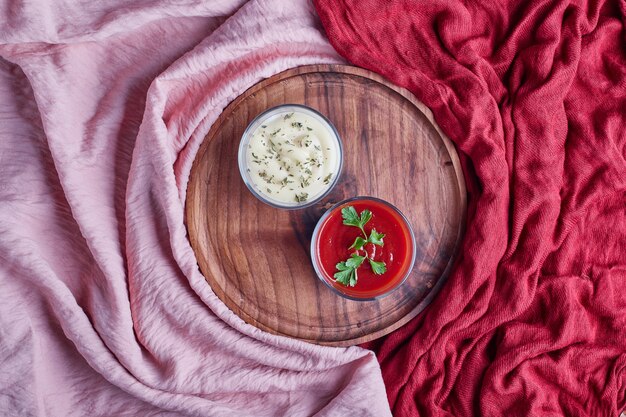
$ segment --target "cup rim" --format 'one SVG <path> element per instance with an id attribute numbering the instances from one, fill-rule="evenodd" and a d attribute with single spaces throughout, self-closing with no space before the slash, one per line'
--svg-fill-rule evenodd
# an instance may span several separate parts
<path id="1" fill-rule="evenodd" d="M 274 106 L 265 110 L 256 116 L 248 125 L 241 136 L 238 151 L 238 166 L 241 178 L 248 189 L 254 196 L 262 202 L 274 208 L 288 210 L 296 210 L 309 207 L 317 203 L 327 196 L 334 188 L 338 182 L 343 169 L 343 144 L 340 136 L 337 130 L 331 121 L 321 113 L 315 109 L 305 105 L 299 104 L 286 103 L 280 105 Z M 245 150 L 253 133 L 262 121 L 274 115 L 269 113 L 274 113 L 278 114 L 294 108 L 300 110 L 301 112 L 310 114 L 328 127 L 337 144 L 339 161 L 336 174 L 330 184 L 328 188 L 314 199 L 305 201 L 301 204 L 284 204 L 270 199 L 255 189 L 254 184 L 250 179 L 246 170 L 249 167 L 245 164 L 246 156 Z"/>
<path id="2" fill-rule="evenodd" d="M 397 207 L 385 200 L 371 196 L 355 196 L 339 201 L 327 210 L 318 221 L 312 234 L 310 249 L 310 255 L 313 267 L 318 278 L 329 288 L 335 293 L 345 298 L 355 301 L 371 301 L 378 300 L 387 296 L 395 291 L 403 285 L 410 275 L 414 268 L 417 253 L 416 242 L 412 226 L 408 219 Z M 404 276 L 392 287 L 384 293 L 371 297 L 355 297 L 342 292 L 328 282 L 317 260 L 317 241 L 319 237 L 320 229 L 327 219 L 340 207 L 348 203 L 357 200 L 366 200 L 378 202 L 390 208 L 398 214 L 407 227 L 409 234 L 412 247 L 411 261 Z"/>

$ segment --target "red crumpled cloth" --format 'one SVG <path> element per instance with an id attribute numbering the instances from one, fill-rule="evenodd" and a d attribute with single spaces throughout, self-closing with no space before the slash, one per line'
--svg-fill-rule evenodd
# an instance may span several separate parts
<path id="1" fill-rule="evenodd" d="M 332 45 L 352 63 L 372 70 L 409 89 L 432 110 L 439 125 L 456 144 L 463 160 L 470 199 L 467 230 L 454 273 L 431 306 L 419 317 L 381 341 L 370 345 L 378 354 L 393 412 L 399 416 L 617 416 L 626 406 L 626 2 L 511 1 L 491 2 L 434 1 L 316 0 L 316 6 Z"/>

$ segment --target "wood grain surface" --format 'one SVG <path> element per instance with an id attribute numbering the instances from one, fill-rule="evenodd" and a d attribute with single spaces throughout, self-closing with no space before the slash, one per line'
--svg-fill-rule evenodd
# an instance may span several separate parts
<path id="1" fill-rule="evenodd" d="M 186 213 L 189 236 L 201 270 L 215 293 L 233 311 L 248 323 L 270 332 L 324 345 L 345 346 L 365 342 L 387 334 L 416 316 L 432 299 L 445 280 L 462 238 L 466 208 L 466 191 L 459 160 L 453 145 L 436 126 L 429 110 L 407 91 L 391 84 L 376 74 L 356 67 L 333 65 L 303 66 L 286 71 L 261 82 L 248 90 L 229 105 L 211 128 L 195 159 L 187 192 Z M 240 138 L 247 125 L 256 115 L 270 107 L 286 103 L 304 104 L 313 107 L 328 117 L 338 130 L 344 144 L 344 168 L 337 186 L 323 201 L 307 209 L 290 211 L 275 209 L 257 200 L 244 185 L 237 167 L 237 151 Z M 339 200 L 358 195 L 375 196 L 391 202 L 407 216 L 414 230 L 417 244 L 417 259 L 412 274 L 400 288 L 387 297 L 374 301 L 351 301 L 334 294 L 315 275 L 309 256 L 311 236 L 316 223 L 326 209 Z"/>

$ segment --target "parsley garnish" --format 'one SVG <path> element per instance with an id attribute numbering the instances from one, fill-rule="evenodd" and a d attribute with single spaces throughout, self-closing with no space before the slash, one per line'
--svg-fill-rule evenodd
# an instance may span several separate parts
<path id="1" fill-rule="evenodd" d="M 359 236 L 355 239 L 354 243 L 348 248 L 351 249 L 360 250 L 367 242 L 367 240 Z"/>
<path id="2" fill-rule="evenodd" d="M 379 233 L 373 228 L 370 233 L 369 240 L 372 243 L 378 245 L 383 246 L 383 239 L 385 235 Z"/>
<path id="3" fill-rule="evenodd" d="M 343 262 L 338 263 L 336 267 L 339 272 L 334 274 L 336 281 L 344 285 L 353 287 L 356 285 L 358 277 L 357 274 L 357 270 L 363 262 L 365 258 L 364 256 L 360 256 L 356 254 L 352 254 L 350 258 Z"/>
<path id="4" fill-rule="evenodd" d="M 366 209 L 362 211 L 360 217 L 353 206 L 346 206 L 341 211 L 344 225 L 359 227 L 367 239 L 367 235 L 363 228 L 366 223 L 371 219 L 372 215 L 371 211 Z"/>
<path id="5" fill-rule="evenodd" d="M 374 273 L 378 275 L 380 275 L 386 272 L 386 266 L 384 262 L 377 262 L 370 259 L 368 259 Z"/>
<path id="6" fill-rule="evenodd" d="M 356 285 L 358 278 L 357 271 L 366 258 L 368 261 L 375 275 L 380 275 L 386 273 L 386 266 L 385 262 L 378 262 L 370 259 L 366 252 L 363 257 L 357 253 L 360 250 L 368 243 L 380 246 L 384 245 L 383 239 L 385 235 L 378 232 L 373 228 L 368 236 L 364 229 L 365 224 L 371 220 L 372 214 L 370 210 L 365 209 L 359 215 L 353 206 L 346 206 L 341 211 L 344 225 L 358 227 L 362 232 L 364 237 L 358 236 L 349 248 L 355 250 L 347 260 L 336 264 L 337 271 L 334 275 L 335 280 L 341 284 L 352 287 Z"/>

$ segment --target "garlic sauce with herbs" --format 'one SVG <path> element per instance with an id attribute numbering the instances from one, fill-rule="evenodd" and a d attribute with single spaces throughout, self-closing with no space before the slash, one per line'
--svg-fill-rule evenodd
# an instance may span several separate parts
<path id="1" fill-rule="evenodd" d="M 256 190 L 270 199 L 283 203 L 304 203 L 325 192 L 331 185 L 340 166 L 338 144 L 329 128 L 310 115 L 298 112 L 287 112 L 274 115 L 266 120 L 253 132 L 247 147 L 247 170 Z"/>

